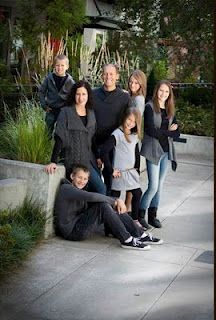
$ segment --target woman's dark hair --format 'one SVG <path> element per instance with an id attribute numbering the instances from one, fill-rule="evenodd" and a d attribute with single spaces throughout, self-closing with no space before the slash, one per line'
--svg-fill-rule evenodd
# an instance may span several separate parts
<path id="1" fill-rule="evenodd" d="M 67 104 L 70 105 L 71 105 L 75 104 L 75 96 L 78 88 L 84 87 L 87 91 L 88 95 L 88 99 L 86 104 L 86 108 L 91 109 L 92 109 L 93 105 L 93 99 L 92 90 L 90 85 L 87 81 L 83 80 L 79 80 L 81 81 L 76 82 L 73 86 L 67 100 Z"/>

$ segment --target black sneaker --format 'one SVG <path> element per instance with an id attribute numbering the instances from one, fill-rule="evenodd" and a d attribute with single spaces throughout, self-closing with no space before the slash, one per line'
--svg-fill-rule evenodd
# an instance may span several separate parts
<path id="1" fill-rule="evenodd" d="M 127 249 L 141 250 L 145 250 L 145 251 L 150 249 L 150 246 L 144 243 L 137 238 L 133 238 L 131 242 L 127 243 L 121 243 L 121 247 Z"/>
<path id="2" fill-rule="evenodd" d="M 163 243 L 163 240 L 155 237 L 153 237 L 151 233 L 147 234 L 145 237 L 139 238 L 139 241 L 146 244 L 159 245 Z"/>

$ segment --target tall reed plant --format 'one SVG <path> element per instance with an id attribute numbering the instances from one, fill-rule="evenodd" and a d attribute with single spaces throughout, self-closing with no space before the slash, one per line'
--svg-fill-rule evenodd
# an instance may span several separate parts
<path id="1" fill-rule="evenodd" d="M 15 117 L 11 115 L 11 114 L 6 106 L 5 111 L 5 121 L 0 128 L 0 134 L 1 138 L 0 143 L 0 156 L 4 158 L 29 162 L 41 164 L 45 164 L 50 161 L 50 157 L 52 148 L 52 141 L 50 141 L 48 131 L 45 123 L 44 116 L 44 112 L 35 100 L 29 100 L 26 98 L 19 102 L 19 106 Z"/>
<path id="2" fill-rule="evenodd" d="M 73 76 L 76 81 L 83 79 L 88 80 L 92 87 L 100 85 L 101 81 L 101 69 L 104 64 L 113 63 L 117 64 L 119 68 L 121 77 L 119 82 L 124 89 L 127 89 L 127 84 L 130 73 L 135 69 L 139 68 L 139 62 L 138 57 L 128 58 L 128 55 L 126 51 L 122 54 L 118 51 L 110 52 L 109 48 L 106 43 L 97 48 L 93 53 L 89 47 L 84 44 L 83 37 L 82 35 L 78 34 L 72 37 L 66 33 L 65 37 L 60 38 L 58 52 L 54 51 L 50 33 L 47 35 L 41 34 L 41 40 L 38 49 L 38 53 L 37 60 L 35 64 L 36 68 L 36 72 L 34 76 L 34 80 L 37 86 L 39 86 L 45 74 L 52 70 L 54 57 L 57 54 L 63 53 L 68 56 L 70 63 L 69 71 Z"/>

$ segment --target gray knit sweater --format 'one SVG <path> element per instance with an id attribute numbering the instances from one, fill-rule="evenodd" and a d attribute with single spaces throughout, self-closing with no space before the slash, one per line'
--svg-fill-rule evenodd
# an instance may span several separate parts
<path id="1" fill-rule="evenodd" d="M 92 150 L 92 139 L 94 135 L 96 128 L 96 121 L 95 116 L 93 110 L 87 110 L 87 125 L 85 126 L 76 111 L 75 106 L 62 108 L 58 118 L 55 134 L 60 137 L 62 143 L 65 150 L 65 164 L 66 170 L 71 168 L 72 164 L 81 164 L 85 165 L 89 167 L 91 161 L 94 166 L 95 159 Z"/>

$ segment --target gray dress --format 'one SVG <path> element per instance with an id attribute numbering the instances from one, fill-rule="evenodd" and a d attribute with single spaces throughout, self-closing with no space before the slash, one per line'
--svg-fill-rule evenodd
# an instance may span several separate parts
<path id="1" fill-rule="evenodd" d="M 119 169 L 121 173 L 121 177 L 112 179 L 112 185 L 111 189 L 118 191 L 125 191 L 140 188 L 139 175 L 137 171 L 134 167 L 135 161 L 135 147 L 139 140 L 137 134 L 133 134 L 129 135 L 130 142 L 127 141 L 124 135 L 123 131 L 118 128 L 112 134 L 116 140 L 116 144 L 114 152 L 113 169 Z"/>

